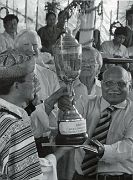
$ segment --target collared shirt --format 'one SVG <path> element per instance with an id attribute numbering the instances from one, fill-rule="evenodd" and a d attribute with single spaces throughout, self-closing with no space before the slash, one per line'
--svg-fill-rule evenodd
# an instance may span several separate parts
<path id="1" fill-rule="evenodd" d="M 35 74 L 36 74 L 38 79 L 39 79 L 41 89 L 38 93 L 40 99 L 44 100 L 46 99 L 57 90 L 60 88 L 59 82 L 57 77 L 56 73 L 47 68 L 43 66 L 41 66 L 37 64 L 36 63 Z"/>
<path id="2" fill-rule="evenodd" d="M 0 147 L 1 160 L 3 164 L 3 168 L 1 169 L 5 170 L 4 167 L 8 170 L 6 174 L 8 174 L 8 176 L 13 176 L 9 179 L 13 180 L 22 179 L 28 179 L 49 180 L 49 179 L 53 180 L 57 180 L 56 167 L 56 159 L 54 155 L 52 154 L 49 155 L 44 158 L 38 158 L 38 154 L 37 153 L 34 138 L 31 129 L 31 122 L 25 110 L 15 105 L 0 98 L 0 107 L 5 108 L 10 111 L 22 117 L 22 120 L 18 120 L 13 116 L 9 114 L 2 113 L 0 117 L 0 122 L 1 124 L 2 130 L 0 134 Z M 11 164 L 9 167 L 7 165 L 8 162 L 10 164 L 9 158 L 15 158 L 16 162 Z M 8 146 L 10 142 L 11 144 L 12 142 L 12 147 Z M 11 128 L 7 128 L 9 124 Z M 23 152 L 23 158 L 21 158 Z M 34 166 L 34 170 L 33 172 L 33 168 Z M 4 175 L 5 171 L 3 171 Z M 4 126 L 2 126 L 3 123 Z M 6 137 L 8 138 L 3 138 Z"/>
<path id="3" fill-rule="evenodd" d="M 0 128 L 1 126 L 0 135 L 0 157 L 2 167 L 1 174 L 2 178 L 14 180 L 21 179 L 30 179 L 34 178 L 38 179 L 42 179 L 43 177 L 39 160 L 35 144 L 30 125 L 30 123 L 29 119 L 26 119 L 26 112 L 20 108 L 19 108 L 15 105 L 8 102 L 2 99 L 0 99 L 0 107 L 5 108 L 10 111 L 13 112 L 21 117 L 22 117 L 22 113 L 24 115 L 24 119 L 18 119 L 9 113 L 1 112 L 0 115 Z M 34 170 L 33 172 L 33 168 L 34 166 Z"/>
<path id="4" fill-rule="evenodd" d="M 95 81 L 90 94 L 88 95 L 91 96 L 101 96 L 102 94 L 101 86 L 101 82 L 96 78 L 95 77 Z"/>
<path id="5" fill-rule="evenodd" d="M 128 52 L 127 48 L 123 45 L 121 43 L 120 47 L 116 47 L 113 42 L 113 40 L 111 41 L 106 41 L 102 43 L 101 48 L 101 49 L 103 52 L 102 56 L 105 57 L 109 58 L 114 57 L 114 55 L 120 56 L 124 58 L 128 58 L 129 56 L 128 57 Z"/>
<path id="6" fill-rule="evenodd" d="M 108 174 L 115 175 L 125 173 L 129 174 L 133 174 L 133 153 L 132 149 L 133 145 L 133 110 L 132 112 L 133 107 L 133 103 L 128 99 L 123 102 L 119 104 L 116 106 L 118 109 L 112 113 L 112 119 L 110 127 L 108 133 L 105 147 L 105 151 L 103 156 L 101 160 L 99 161 L 98 172 L 104 174 Z M 85 97 L 82 101 L 83 102 L 77 102 L 77 108 L 84 118 L 86 118 L 87 126 L 87 130 L 89 137 L 91 137 L 99 121 L 101 112 L 106 109 L 109 105 L 110 104 L 101 97 L 99 97 L 89 98 Z M 82 174 L 81 165 L 82 162 L 85 154 L 84 150 L 77 150 L 75 154 L 75 165 L 76 171 L 80 174 Z"/>
<path id="7" fill-rule="evenodd" d="M 0 35 L 0 52 L 2 52 L 8 49 L 13 49 L 14 47 L 14 39 L 6 32 L 2 33 Z"/>

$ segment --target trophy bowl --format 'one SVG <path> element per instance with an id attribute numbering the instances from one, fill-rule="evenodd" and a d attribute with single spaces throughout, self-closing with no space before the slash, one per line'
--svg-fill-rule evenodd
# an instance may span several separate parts
<path id="1" fill-rule="evenodd" d="M 73 83 L 79 76 L 80 75 L 82 59 L 82 48 L 80 44 L 77 41 L 71 34 L 70 32 L 66 32 L 60 39 L 59 38 L 53 48 L 55 64 L 57 75 L 61 81 L 62 81 L 66 84 L 70 98 L 72 103 L 71 109 L 59 113 L 58 122 L 58 134 L 56 137 L 56 144 L 67 145 L 74 145 L 83 144 L 87 137 L 86 128 L 86 121 L 81 115 L 75 107 L 73 101 L 74 103 Z"/>

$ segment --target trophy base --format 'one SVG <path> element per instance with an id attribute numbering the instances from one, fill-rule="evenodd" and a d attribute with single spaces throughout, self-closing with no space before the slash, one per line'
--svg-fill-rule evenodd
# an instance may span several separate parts
<path id="1" fill-rule="evenodd" d="M 80 133 L 82 134 L 74 135 L 76 134 L 70 135 L 63 135 L 59 134 L 57 135 L 55 141 L 57 146 L 58 145 L 80 145 L 84 143 L 88 137 L 87 133 Z"/>

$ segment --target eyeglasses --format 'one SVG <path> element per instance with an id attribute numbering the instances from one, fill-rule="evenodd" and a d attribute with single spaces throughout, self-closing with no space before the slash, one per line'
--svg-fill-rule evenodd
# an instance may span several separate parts
<path id="1" fill-rule="evenodd" d="M 125 88 L 126 87 L 128 82 L 120 81 L 116 82 L 116 81 L 109 80 L 111 81 L 106 81 L 104 82 L 103 80 L 104 85 L 109 88 L 116 86 L 120 87 L 121 88 Z"/>

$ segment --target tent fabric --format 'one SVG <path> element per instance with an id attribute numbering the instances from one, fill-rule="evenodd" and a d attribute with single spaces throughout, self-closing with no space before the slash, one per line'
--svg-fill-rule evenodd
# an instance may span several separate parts
<path id="1" fill-rule="evenodd" d="M 19 23 L 18 27 L 18 31 L 25 28 L 34 29 L 36 29 L 36 16 L 37 6 L 37 2 L 39 3 L 38 10 L 38 25 L 37 29 L 44 25 L 45 25 L 45 13 L 46 15 L 45 6 L 47 0 L 27 0 L 27 17 L 29 17 L 25 23 L 25 4 L 26 0 L 20 0 L 22 1 L 14 0 L 8 0 L 8 2 L 9 12 L 12 13 L 17 14 L 20 20 Z M 126 9 L 130 8 L 133 3 L 133 0 L 119 0 L 119 8 L 118 19 L 117 18 L 117 8 L 118 0 L 103 0 L 103 18 L 96 13 L 96 21 L 95 28 L 99 29 L 101 33 L 101 41 L 103 41 L 108 40 L 112 38 L 109 33 L 110 23 L 114 22 L 116 20 L 119 20 L 124 26 L 126 23 L 126 18 L 125 20 L 126 13 Z M 68 26 L 71 30 L 75 29 L 78 23 L 78 14 L 76 11 L 69 21 Z M 62 9 L 68 5 L 68 1 L 69 3 L 73 0 L 55 0 L 60 3 L 61 10 Z M 0 8 L 6 5 L 7 0 L 0 0 Z M 0 22 L 0 32 L 3 32 L 3 24 L 1 19 Z M 101 0 L 95 0 L 95 5 L 97 6 Z M 0 16 L 2 16 L 2 12 L 1 10 Z M 18 10 L 18 13 L 15 11 Z M 112 12 L 112 16 L 111 18 L 111 14 Z M 53 0 L 48 1 L 49 2 Z"/>

